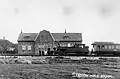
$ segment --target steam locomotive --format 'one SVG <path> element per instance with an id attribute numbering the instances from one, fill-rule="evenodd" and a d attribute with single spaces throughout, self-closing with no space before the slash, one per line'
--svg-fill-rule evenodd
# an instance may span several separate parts
<path id="1" fill-rule="evenodd" d="M 87 56 L 89 53 L 89 47 L 87 46 L 84 45 L 86 44 L 75 44 L 74 46 L 68 47 L 64 47 L 58 46 L 57 49 L 58 50 L 56 50 L 54 55 L 67 56 Z"/>

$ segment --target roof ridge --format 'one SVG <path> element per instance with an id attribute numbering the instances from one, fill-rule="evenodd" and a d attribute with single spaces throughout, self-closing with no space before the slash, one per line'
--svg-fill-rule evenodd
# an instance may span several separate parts
<path id="1" fill-rule="evenodd" d="M 57 41 L 62 39 L 65 34 L 69 36 L 70 34 L 71 37 L 72 38 L 67 40 L 71 40 L 82 41 L 82 33 L 50 33 L 50 34 L 55 42 L 56 41 Z M 19 35 L 18 40 L 19 42 L 20 40 L 23 41 L 30 40 L 28 41 L 32 40 L 35 41 L 36 39 L 39 35 L 39 33 L 23 33 Z M 30 39 L 23 39 L 25 35 L 28 35 L 26 34 L 30 35 Z"/>
<path id="2" fill-rule="evenodd" d="M 30 32 L 26 32 L 24 33 L 28 33 Z M 23 32 L 22 34 L 24 34 Z M 37 32 L 36 34 L 38 34 Z"/>
<path id="3" fill-rule="evenodd" d="M 75 32 L 66 32 L 69 33 L 77 33 Z M 80 34 L 82 33 L 78 33 L 76 34 Z M 62 32 L 62 34 L 63 34 L 63 33 Z M 65 34 L 65 33 L 64 32 L 64 34 Z"/>

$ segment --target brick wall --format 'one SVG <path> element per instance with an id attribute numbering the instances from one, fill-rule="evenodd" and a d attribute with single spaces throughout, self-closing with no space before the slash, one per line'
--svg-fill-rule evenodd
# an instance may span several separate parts
<path id="1" fill-rule="evenodd" d="M 34 54 L 35 52 L 35 43 L 33 42 L 18 42 L 18 54 Z M 23 49 L 22 45 L 23 46 L 25 47 L 24 51 Z M 29 46 L 30 46 L 30 47 L 29 48 Z M 30 48 L 31 48 L 31 49 L 30 50 Z"/>
<path id="2" fill-rule="evenodd" d="M 52 48 L 51 49 L 53 48 L 54 41 L 49 31 L 43 30 L 42 32 L 41 30 L 35 41 L 35 52 L 38 54 L 40 50 L 44 51 L 45 50 L 46 52 L 48 48 Z"/>

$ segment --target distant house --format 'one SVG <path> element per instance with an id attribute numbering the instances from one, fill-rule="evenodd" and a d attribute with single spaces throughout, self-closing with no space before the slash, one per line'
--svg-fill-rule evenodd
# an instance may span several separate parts
<path id="1" fill-rule="evenodd" d="M 1 53 L 3 54 L 7 53 L 8 54 L 10 53 L 7 51 L 12 51 L 17 53 L 17 44 L 14 44 L 8 40 L 4 39 L 0 39 L 0 55 Z"/>
<path id="2" fill-rule="evenodd" d="M 8 40 L 4 39 L 0 39 L 0 51 L 6 51 L 10 48 L 8 47 L 11 47 L 13 43 Z"/>
<path id="3" fill-rule="evenodd" d="M 31 55 L 35 54 L 36 55 L 41 55 L 41 51 L 45 51 L 44 52 L 48 50 L 48 49 L 53 50 L 53 48 L 57 47 L 58 46 L 73 46 L 75 44 L 81 44 L 82 42 L 82 34 L 80 33 L 65 33 L 67 32 L 63 33 L 50 33 L 50 32 L 46 30 L 43 30 L 38 33 L 22 33 L 22 31 L 19 35 L 18 40 L 18 53 L 20 54 L 24 54 L 25 56 L 25 54 L 29 55 L 27 54 Z"/>

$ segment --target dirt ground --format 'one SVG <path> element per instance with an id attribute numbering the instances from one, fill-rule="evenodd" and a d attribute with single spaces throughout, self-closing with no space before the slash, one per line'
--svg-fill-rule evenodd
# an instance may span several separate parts
<path id="1" fill-rule="evenodd" d="M 96 63 L 89 64 L 91 63 L 60 63 L 44 64 L 0 64 L 0 79 L 120 79 L 120 63 L 117 59 L 117 61 L 107 61 L 107 62 L 105 61 L 101 63 L 95 64 Z M 100 77 L 100 75 L 109 75 L 112 77 Z M 73 73 L 79 73 L 75 76 L 75 74 L 73 76 Z M 84 75 L 86 74 L 87 76 Z M 97 76 L 94 75 L 99 75 Z"/>

